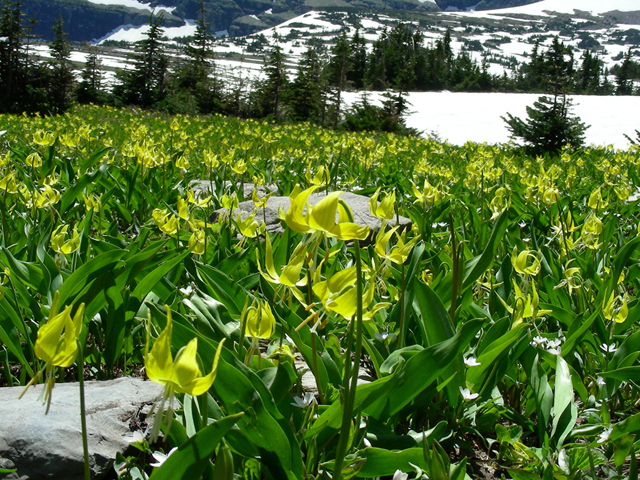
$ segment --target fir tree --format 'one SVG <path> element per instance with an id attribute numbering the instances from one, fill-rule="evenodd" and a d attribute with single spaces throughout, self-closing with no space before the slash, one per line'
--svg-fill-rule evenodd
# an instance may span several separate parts
<path id="1" fill-rule="evenodd" d="M 350 53 L 348 61 L 350 67 L 347 71 L 347 81 L 357 90 L 365 88 L 365 76 L 367 69 L 367 59 L 366 42 L 364 38 L 360 36 L 359 30 L 356 30 L 350 44 Z"/>
<path id="2" fill-rule="evenodd" d="M 342 99 L 342 92 L 346 89 L 348 82 L 348 75 L 353 66 L 351 62 L 351 57 L 352 51 L 345 31 L 337 40 L 336 43 L 331 49 L 331 56 L 327 67 L 329 83 L 334 89 L 332 103 L 331 123 L 336 126 L 340 119 Z"/>
<path id="3" fill-rule="evenodd" d="M 326 82 L 324 76 L 324 68 L 320 46 L 316 45 L 309 45 L 298 64 L 296 77 L 289 86 L 287 97 L 287 104 L 289 108 L 289 115 L 293 120 L 300 121 L 310 121 L 321 124 L 324 123 Z"/>
<path id="4" fill-rule="evenodd" d="M 50 67 L 50 78 L 48 92 L 51 104 L 52 113 L 62 113 L 70 106 L 74 80 L 72 66 L 70 60 L 70 47 L 66 37 L 67 35 L 64 29 L 64 23 L 60 15 L 53 28 L 54 34 L 54 38 L 49 47 L 51 56 Z"/>
<path id="5" fill-rule="evenodd" d="M 281 105 L 282 95 L 286 88 L 288 83 L 288 79 L 284 61 L 284 55 L 283 50 L 279 43 L 279 38 L 274 34 L 274 39 L 275 43 L 272 48 L 269 57 L 265 61 L 263 71 L 266 78 L 262 81 L 258 87 L 257 100 L 257 109 L 260 116 L 272 116 L 279 118 L 281 114 Z"/>
<path id="6" fill-rule="evenodd" d="M 617 70 L 616 75 L 616 89 L 615 91 L 616 95 L 633 95 L 633 82 L 631 73 L 633 62 L 631 59 L 631 50 L 628 50 L 621 65 Z"/>
<path id="7" fill-rule="evenodd" d="M 203 1 L 201 1 L 196 24 L 196 29 L 193 39 L 185 49 L 184 52 L 187 57 L 187 61 L 178 71 L 176 75 L 177 88 L 187 90 L 194 98 L 200 113 L 210 113 L 222 111 L 222 82 L 216 77 L 214 55 L 212 44 L 213 37 L 209 31 L 210 24 L 207 20 L 207 11 Z"/>
<path id="8" fill-rule="evenodd" d="M 24 100 L 28 78 L 28 58 L 23 47 L 23 40 L 27 34 L 22 23 L 23 14 L 22 9 L 23 3 L 19 1 L 10 1 L 5 3 L 2 12 L 2 17 L 0 21 L 0 112 L 7 112 L 16 111 Z"/>
<path id="9" fill-rule="evenodd" d="M 104 102 L 104 94 L 102 91 L 102 82 L 101 63 L 98 54 L 98 47 L 85 44 L 85 48 L 87 48 L 88 53 L 84 69 L 81 74 L 81 80 L 76 89 L 75 94 L 77 102 L 85 104 L 90 103 L 100 104 Z"/>
<path id="10" fill-rule="evenodd" d="M 535 102 L 533 107 L 527 107 L 528 120 L 526 122 L 519 118 L 514 117 L 508 112 L 508 118 L 502 117 L 507 124 L 513 138 L 520 138 L 530 145 L 530 148 L 534 154 L 548 153 L 558 153 L 563 147 L 568 146 L 576 148 L 582 146 L 584 142 L 584 132 L 588 127 L 577 117 L 570 115 L 571 101 L 565 94 L 560 94 L 552 98 L 543 95 Z"/>
<path id="11" fill-rule="evenodd" d="M 133 70 L 120 71 L 118 75 L 120 83 L 114 87 L 114 95 L 125 104 L 132 104 L 144 107 L 151 107 L 165 98 L 166 94 L 168 67 L 168 59 L 160 39 L 164 31 L 161 26 L 163 21 L 163 14 L 154 17 L 152 12 L 149 22 L 149 29 L 145 34 L 146 38 L 136 43 L 136 54 L 134 58 L 134 66 Z"/>

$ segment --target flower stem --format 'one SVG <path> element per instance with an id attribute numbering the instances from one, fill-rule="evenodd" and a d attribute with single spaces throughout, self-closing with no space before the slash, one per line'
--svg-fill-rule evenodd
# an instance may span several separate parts
<path id="1" fill-rule="evenodd" d="M 333 475 L 333 480 L 342 480 L 342 470 L 345 456 L 348 448 L 355 396 L 359 371 L 359 367 L 362 349 L 363 326 L 362 281 L 362 272 L 359 241 L 354 239 L 354 253 L 355 251 L 357 301 L 355 333 L 354 363 L 350 372 L 345 367 L 345 387 L 347 387 L 344 393 L 343 414 L 339 440 L 336 453 Z M 351 376 L 350 383 L 347 375 L 349 372 Z M 346 362 L 350 361 L 347 357 Z"/>
<path id="2" fill-rule="evenodd" d="M 90 472 L 88 446 L 86 420 L 85 396 L 84 393 L 84 362 L 83 349 L 80 341 L 77 341 L 78 345 L 78 358 L 77 362 L 79 386 L 80 398 L 80 410 L 83 448 L 84 468 L 84 476 L 85 480 L 91 480 Z"/>

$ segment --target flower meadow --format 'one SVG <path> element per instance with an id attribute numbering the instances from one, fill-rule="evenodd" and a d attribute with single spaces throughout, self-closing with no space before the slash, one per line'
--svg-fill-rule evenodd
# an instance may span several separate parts
<path id="1" fill-rule="evenodd" d="M 150 380 L 164 385 L 164 395 L 147 418 L 148 429 L 114 463 L 119 478 L 297 479 L 428 479 L 503 478 L 521 479 L 638 478 L 636 459 L 639 429 L 640 340 L 639 151 L 597 147 L 564 151 L 557 157 L 530 158 L 513 146 L 468 143 L 458 147 L 428 139 L 369 133 L 338 133 L 308 124 L 287 125 L 220 117 L 173 116 L 89 106 L 55 117 L 0 116 L 0 357 L 4 387 L 46 382 L 45 409 L 55 409 L 55 383 L 85 377 L 101 380 L 144 371 Z M 378 232 L 359 224 L 340 192 L 369 196 L 370 212 L 383 223 Z M 261 213 L 272 192 L 289 197 L 290 207 L 279 212 L 284 233 L 268 233 Z M 242 200 L 254 201 L 255 213 L 246 216 L 236 209 Z M 394 226 L 398 214 L 412 219 L 409 228 Z M 207 194 L 192 189 L 195 180 L 210 187 Z M 311 206 L 310 195 L 319 193 L 323 199 Z M 244 199 L 245 185 L 257 187 Z"/>

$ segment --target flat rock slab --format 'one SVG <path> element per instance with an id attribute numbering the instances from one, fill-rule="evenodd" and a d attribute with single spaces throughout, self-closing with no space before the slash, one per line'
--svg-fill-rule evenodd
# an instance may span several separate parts
<path id="1" fill-rule="evenodd" d="M 340 196 L 351 209 L 353 213 L 355 223 L 364 226 L 369 226 L 371 230 L 372 235 L 379 231 L 383 221 L 370 214 L 369 197 L 344 191 Z M 287 212 L 291 204 L 289 196 L 273 196 L 268 199 L 266 208 L 257 210 L 255 219 L 259 222 L 265 221 L 266 227 L 266 231 L 270 233 L 283 233 L 284 229 L 279 218 L 279 211 Z M 237 211 L 243 212 L 247 215 L 253 213 L 256 209 L 253 201 L 246 201 L 240 203 L 237 210 L 233 213 L 234 218 L 237 214 Z M 327 195 L 323 193 L 312 193 L 309 197 L 307 203 L 312 206 L 316 204 Z M 412 222 L 408 217 L 400 216 L 398 222 L 400 226 L 406 228 L 410 226 Z M 217 221 L 218 217 L 228 211 L 225 209 L 219 209 L 214 211 L 210 220 L 212 222 Z M 396 219 L 388 220 L 388 225 L 392 226 L 396 226 Z"/>
<path id="2" fill-rule="evenodd" d="M 49 413 L 45 416 L 45 408 L 39 398 L 44 386 L 38 385 L 29 389 L 22 398 L 17 399 L 24 387 L 0 388 L 0 468 L 18 469 L 15 473 L 5 475 L 2 479 L 58 479 L 83 480 L 83 455 L 79 399 L 79 388 L 77 383 L 58 383 L 52 391 L 52 399 Z M 117 380 L 85 382 L 85 401 L 87 416 L 88 441 L 92 478 L 101 478 L 110 471 L 117 452 L 125 452 L 134 431 L 141 431 L 140 419 L 162 395 L 163 387 L 155 383 L 125 376 Z"/>
<path id="3" fill-rule="evenodd" d="M 217 192 L 217 183 L 206 180 L 193 180 L 189 182 L 189 186 L 194 192 L 194 196 L 198 199 L 203 199 Z M 255 188 L 259 197 L 262 197 L 269 193 L 273 194 L 278 193 L 277 186 L 271 184 L 267 185 L 260 185 L 256 186 L 252 183 L 244 183 L 242 186 L 243 198 L 250 198 L 254 189 Z M 224 188 L 228 188 L 233 185 L 236 190 L 240 191 L 240 184 L 233 184 L 229 181 L 224 182 Z"/>

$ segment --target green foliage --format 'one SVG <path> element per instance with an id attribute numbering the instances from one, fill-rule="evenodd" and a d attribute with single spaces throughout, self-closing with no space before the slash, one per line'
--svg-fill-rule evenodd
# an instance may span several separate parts
<path id="1" fill-rule="evenodd" d="M 507 118 L 502 117 L 507 124 L 512 137 L 524 140 L 534 154 L 552 153 L 557 154 L 564 148 L 568 146 L 579 149 L 584 143 L 584 132 L 588 127 L 577 117 L 570 115 L 571 100 L 564 95 L 552 98 L 542 96 L 534 103 L 533 107 L 527 107 L 528 118 L 526 122 L 508 113 Z"/>

